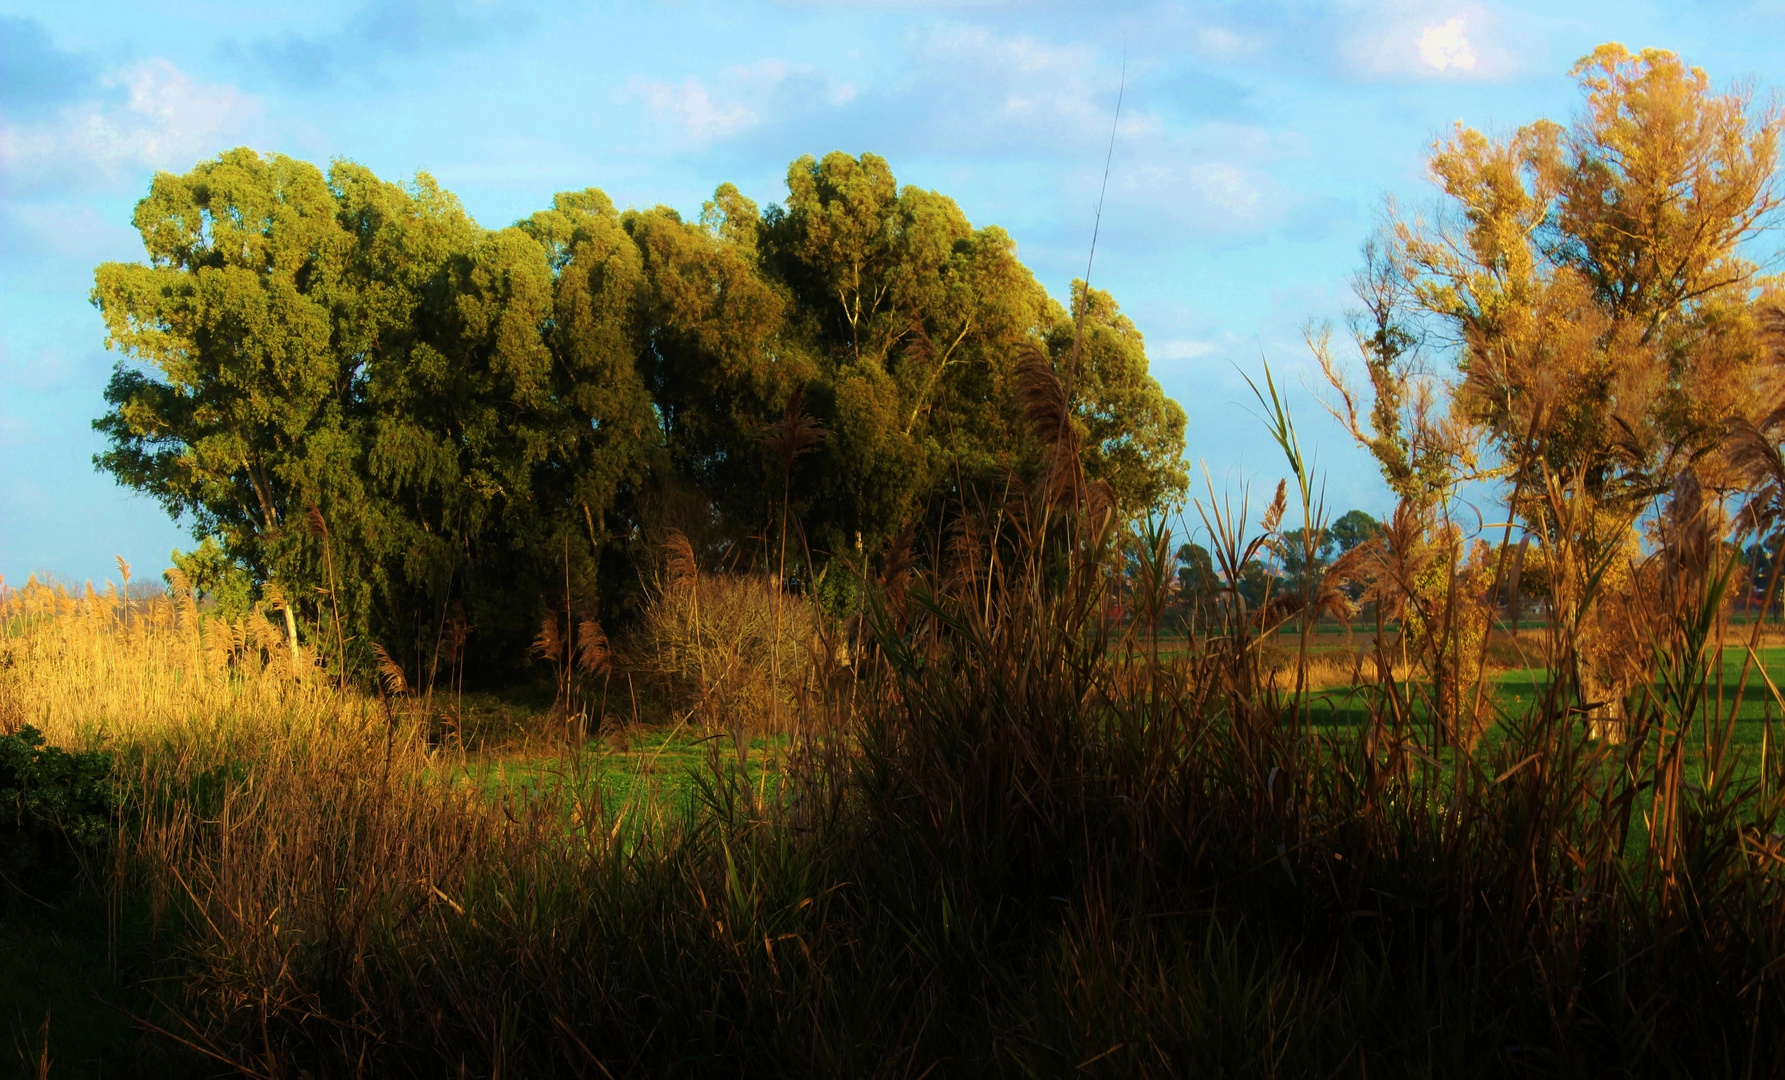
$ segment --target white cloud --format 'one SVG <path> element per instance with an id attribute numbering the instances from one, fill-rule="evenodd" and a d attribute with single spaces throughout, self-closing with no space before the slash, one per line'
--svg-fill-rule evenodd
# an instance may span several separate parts
<path id="1" fill-rule="evenodd" d="M 671 126 L 685 141 L 701 145 L 742 134 L 759 126 L 776 113 L 785 99 L 816 99 L 836 108 L 854 101 L 859 89 L 853 84 L 818 79 L 808 65 L 793 65 L 775 59 L 722 69 L 711 85 L 692 75 L 678 83 L 634 77 L 618 95 L 619 99 L 641 101 L 651 119 Z"/>
<path id="2" fill-rule="evenodd" d="M 1197 46 L 1203 53 L 1218 59 L 1230 59 L 1246 55 L 1256 51 L 1258 42 L 1223 27 L 1207 26 L 1197 29 L 1195 36 Z"/>
<path id="3" fill-rule="evenodd" d="M 1025 35 L 1002 37 L 983 27 L 957 25 L 933 29 L 911 41 L 917 67 L 910 87 L 929 103 L 934 130 L 972 145 L 1029 144 L 1032 153 L 1062 149 L 1064 145 L 1094 145 L 1108 139 L 1117 86 L 1114 76 L 1097 51 L 1083 45 L 1056 45 Z M 1125 131 L 1150 124 L 1151 120 L 1130 108 L 1124 124 Z"/>
<path id="4" fill-rule="evenodd" d="M 1370 78 L 1403 78 L 1498 79 L 1514 73 L 1519 67 L 1516 55 L 1503 39 L 1505 31 L 1491 11 L 1475 3 L 1434 3 L 1417 0 L 1411 3 L 1373 4 L 1365 8 L 1340 46 L 1343 59 L 1354 72 Z"/>
<path id="5" fill-rule="evenodd" d="M 1177 339 L 1154 342 L 1148 348 L 1149 359 L 1153 361 L 1178 362 L 1194 360 L 1218 350 L 1219 346 L 1210 342 L 1191 339 Z"/>
<path id="6" fill-rule="evenodd" d="M 739 102 L 715 102 L 704 82 L 691 76 L 679 84 L 635 78 L 628 83 L 628 94 L 642 101 L 653 119 L 673 123 L 697 143 L 744 132 L 761 121 L 755 110 Z"/>
<path id="7" fill-rule="evenodd" d="M 817 10 L 836 9 L 874 10 L 878 9 L 931 11 L 946 10 L 980 9 L 1021 6 L 1021 0 L 779 0 L 779 6 L 797 9 Z"/>
<path id="8" fill-rule="evenodd" d="M 1015 170 L 1013 176 L 1060 177 L 1058 192 L 1067 220 L 1087 222 L 1098 203 L 1120 81 L 1118 57 L 1083 43 L 1050 41 L 1025 34 L 1002 34 L 980 26 L 943 25 L 915 33 L 908 39 L 912 63 L 897 91 L 868 95 L 869 125 L 893 133 L 894 150 L 921 155 L 965 155 L 1008 162 L 1049 162 L 1048 166 Z M 1294 197 L 1268 173 L 1272 165 L 1306 150 L 1300 142 L 1281 133 L 1246 124 L 1181 121 L 1151 109 L 1159 90 L 1131 67 L 1115 143 L 1105 204 L 1105 237 L 1119 247 L 1157 247 L 1190 238 L 1224 240 L 1269 230 L 1293 209 Z M 1237 40 L 1217 43 L 1242 48 Z"/>
<path id="9" fill-rule="evenodd" d="M 1275 225 L 1287 213 L 1293 200 L 1289 193 L 1265 169 L 1267 160 L 1241 146 L 1201 146 L 1182 140 L 1123 154 L 1113 169 L 1109 199 L 1110 213 L 1115 222 L 1127 223 L 1124 232 L 1161 239 L 1171 233 L 1217 238 L 1259 233 Z M 1175 227 L 1162 232 L 1161 225 Z"/>
<path id="10" fill-rule="evenodd" d="M 1110 178 L 1109 205 L 1113 222 L 1132 245 L 1144 246 L 1173 243 L 1189 236 L 1221 243 L 1265 232 L 1283 223 L 1299 205 L 1296 195 L 1272 173 L 1305 151 L 1300 141 L 1261 127 L 1241 124 L 1205 123 L 1184 131 L 1163 130 L 1144 138 L 1119 140 Z"/>
<path id="11" fill-rule="evenodd" d="M 1008 205 L 1025 201 L 1011 190 L 1066 208 L 1066 219 L 1087 223 L 1098 202 L 1120 80 L 1118 56 L 1080 41 L 1058 41 L 974 25 L 936 23 L 913 30 L 905 38 L 906 64 L 891 83 L 860 89 L 798 65 L 769 61 L 676 80 L 635 78 L 617 96 L 642 112 L 664 140 L 703 153 L 718 146 L 782 145 L 797 152 L 856 144 L 864 131 L 875 132 L 873 149 L 899 164 L 913 160 L 971 160 L 998 172 L 1007 197 L 993 218 L 1012 226 Z M 1288 220 L 1300 205 L 1294 193 L 1271 173 L 1284 161 L 1307 153 L 1307 140 L 1292 133 L 1243 124 L 1185 121 L 1155 110 L 1161 94 L 1144 69 L 1130 69 L 1106 200 L 1106 234 L 1115 245 L 1153 249 L 1194 238 L 1226 243 L 1267 232 Z M 1253 47 L 1230 31 L 1213 44 L 1234 50 Z"/>
<path id="12" fill-rule="evenodd" d="M 1189 174 L 1202 198 L 1213 208 L 1238 217 L 1249 217 L 1255 215 L 1263 198 L 1259 185 L 1240 167 L 1225 162 L 1193 166 Z"/>
<path id="13" fill-rule="evenodd" d="M 1476 67 L 1478 59 L 1476 52 L 1467 35 L 1465 17 L 1455 16 L 1442 23 L 1429 26 L 1421 31 L 1416 43 L 1420 62 L 1440 73 L 1448 70 L 1469 71 Z"/>
<path id="14" fill-rule="evenodd" d="M 229 86 L 199 83 L 165 60 L 155 59 L 112 73 L 101 81 L 104 96 L 64 107 L 55 118 L 31 126 L 0 120 L 0 171 L 16 184 L 31 186 L 115 181 L 140 168 L 187 168 L 197 160 L 226 148 L 261 110 L 258 101 Z"/>

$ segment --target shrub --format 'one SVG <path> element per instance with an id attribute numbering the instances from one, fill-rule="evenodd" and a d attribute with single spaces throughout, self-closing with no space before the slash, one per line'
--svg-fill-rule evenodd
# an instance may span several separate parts
<path id="1" fill-rule="evenodd" d="M 103 751 L 72 752 L 45 745 L 44 736 L 28 724 L 12 735 L 0 735 L 0 870 L 15 879 L 29 880 L 69 868 L 72 856 L 100 848 L 110 839 L 117 808 L 117 788 L 113 780 L 113 756 Z"/>
<path id="2" fill-rule="evenodd" d="M 762 575 L 700 573 L 676 576 L 650 600 L 628 650 L 631 667 L 649 674 L 675 710 L 690 713 L 708 730 L 766 731 L 777 716 L 785 721 L 797 712 L 801 694 L 811 683 L 817 616 L 812 604 L 802 596 L 783 592 L 777 614 L 777 589 L 771 579 Z"/>

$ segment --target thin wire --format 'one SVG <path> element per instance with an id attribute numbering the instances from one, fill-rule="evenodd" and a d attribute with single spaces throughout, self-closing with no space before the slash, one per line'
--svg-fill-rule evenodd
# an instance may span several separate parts
<path id="1" fill-rule="evenodd" d="M 1109 177 L 1113 160 L 1113 151 L 1119 127 L 1119 119 L 1125 93 L 1126 69 L 1126 52 L 1124 48 L 1118 95 L 1099 198 L 1095 214 L 1093 232 L 1084 280 L 1084 295 L 1078 315 L 1066 390 L 1069 399 L 1076 376 L 1082 340 L 1085 315 L 1088 310 L 1091 275 Z"/>
<path id="2" fill-rule="evenodd" d="M 1117 102 L 1112 123 L 1112 131 L 1106 156 L 1106 161 L 1094 223 L 1093 236 L 1087 262 L 1085 281 L 1088 290 L 1097 241 L 1100 228 L 1101 213 L 1103 208 L 1113 160 L 1113 151 L 1117 136 L 1121 111 L 1125 92 L 1126 56 L 1124 52 Z"/>

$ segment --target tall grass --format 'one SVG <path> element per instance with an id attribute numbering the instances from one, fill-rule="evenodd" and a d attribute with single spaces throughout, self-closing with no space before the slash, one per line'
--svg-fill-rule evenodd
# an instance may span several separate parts
<path id="1" fill-rule="evenodd" d="M 1661 549 L 1643 620 L 1657 678 L 1632 690 L 1617 740 L 1587 718 L 1565 624 L 1543 635 L 1550 690 L 1517 714 L 1476 693 L 1499 738 L 1458 738 L 1459 683 L 1446 687 L 1380 623 L 1352 688 L 1366 716 L 1354 726 L 1310 723 L 1305 656 L 1286 670 L 1264 648 L 1296 607 L 1292 597 L 1251 611 L 1233 594 L 1187 651 L 1159 647 L 1170 536 L 1161 523 L 1125 530 L 1076 468 L 1069 425 L 1040 426 L 1062 443 L 1053 468 L 996 505 L 955 507 L 948 532 L 870 580 L 861 648 L 813 647 L 799 737 L 769 786 L 714 753 L 694 808 L 614 797 L 598 745 L 566 757 L 535 785 L 487 790 L 399 704 L 347 693 L 287 663 L 266 630 L 206 620 L 180 598 L 144 605 L 26 589 L 5 601 L 7 707 L 60 738 L 141 746 L 119 856 L 161 908 L 184 993 L 169 1038 L 244 1075 L 1234 1075 L 1775 1074 L 1785 1069 L 1785 860 L 1779 820 L 1784 773 L 1773 741 L 1743 760 L 1718 703 L 1730 554 L 1682 518 Z M 1254 519 L 1243 499 L 1203 507 L 1230 581 L 1281 535 L 1285 496 Z M 1410 527 L 1374 548 L 1381 602 L 1415 557 Z M 1025 398 L 1033 420 L 1064 398 L 1032 371 Z M 717 593 L 691 577 L 684 622 Z M 1447 633 L 1436 605 L 1422 616 L 1432 641 Z M 1424 654 L 1464 671 L 1449 645 Z M 1117 589 L 1136 617 L 1109 618 Z"/>
<path id="2" fill-rule="evenodd" d="M 262 734 L 269 723 L 307 725 L 342 708 L 363 708 L 364 701 L 333 692 L 316 679 L 310 657 L 290 649 L 278 627 L 259 609 L 235 619 L 200 613 L 195 595 L 175 570 L 176 584 L 163 595 L 130 599 L 115 584 L 98 593 L 90 583 L 79 592 L 30 580 L 23 588 L 0 588 L 0 731 L 31 724 L 59 745 L 87 747 L 180 738 L 212 739 L 239 731 Z"/>

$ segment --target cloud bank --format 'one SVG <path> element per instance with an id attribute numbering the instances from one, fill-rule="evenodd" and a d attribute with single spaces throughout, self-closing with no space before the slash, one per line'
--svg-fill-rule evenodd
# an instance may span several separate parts
<path id="1" fill-rule="evenodd" d="M 145 169 L 181 168 L 241 137 L 261 111 L 260 103 L 231 86 L 201 82 L 164 59 L 149 59 L 102 72 L 87 58 L 58 49 L 40 25 L 31 20 L 7 20 L 3 91 L 4 113 L 0 115 L 0 173 L 9 188 L 6 199 L 52 189 L 64 191 L 116 184 Z"/>

